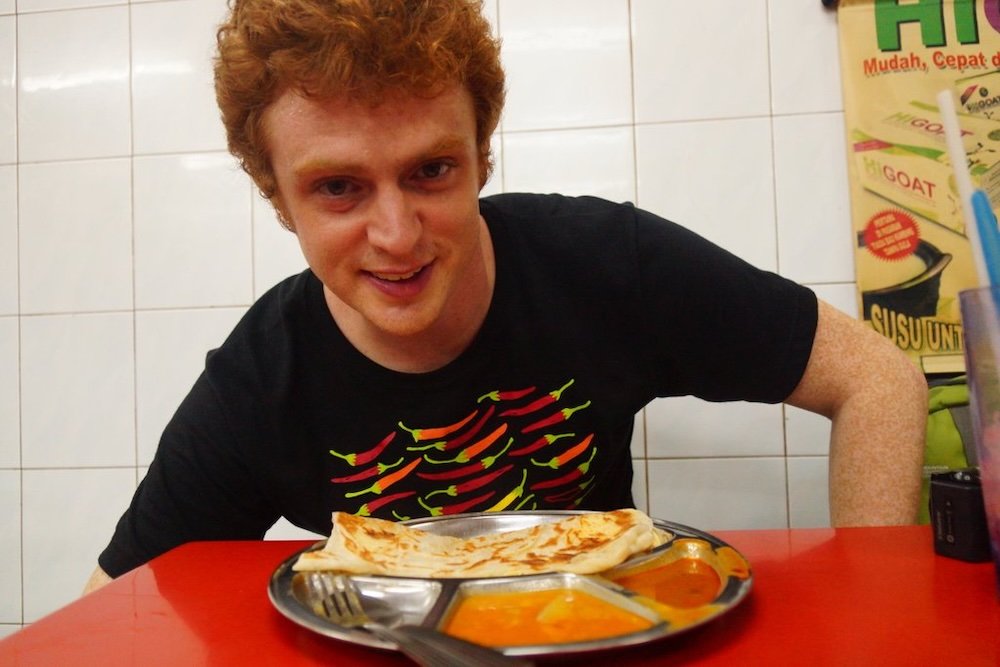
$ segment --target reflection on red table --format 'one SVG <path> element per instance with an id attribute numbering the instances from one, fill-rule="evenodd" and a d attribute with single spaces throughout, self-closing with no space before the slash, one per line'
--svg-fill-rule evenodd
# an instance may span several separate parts
<path id="1" fill-rule="evenodd" d="M 971 564 L 934 555 L 928 527 L 907 527 L 791 530 L 719 531 L 715 534 L 745 554 L 754 569 L 754 589 L 740 606 L 708 625 L 652 644 L 574 660 L 578 665 L 614 662 L 617 667 L 653 664 L 733 665 L 784 664 L 835 665 L 1000 665 L 1000 612 L 993 567 L 989 563 Z M 410 665 L 401 655 L 324 638 L 285 619 L 270 605 L 266 590 L 270 574 L 285 559 L 308 542 L 201 542 L 182 546 L 1 641 L 0 665 L 99 665 L 106 667 L 121 665 Z"/>

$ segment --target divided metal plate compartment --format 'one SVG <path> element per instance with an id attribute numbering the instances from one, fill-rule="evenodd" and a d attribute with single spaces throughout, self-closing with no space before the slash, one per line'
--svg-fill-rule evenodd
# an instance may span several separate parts
<path id="1" fill-rule="evenodd" d="M 751 591 L 753 577 L 745 558 L 729 545 L 710 534 L 681 524 L 654 519 L 655 526 L 672 534 L 673 538 L 650 552 L 639 554 L 606 572 L 596 575 L 556 573 L 482 579 L 435 579 L 366 575 L 351 575 L 366 609 L 393 608 L 399 615 L 399 622 L 436 627 L 443 625 L 456 604 L 465 596 L 480 591 L 520 591 L 560 588 L 580 589 L 650 620 L 655 625 L 643 631 L 596 640 L 502 647 L 497 649 L 507 655 L 537 657 L 602 651 L 662 640 L 708 623 L 740 604 Z M 723 580 L 718 596 L 702 608 L 682 611 L 683 621 L 661 614 L 640 595 L 609 580 L 615 574 L 637 569 L 661 560 L 666 564 L 677 558 L 698 558 L 723 552 L 746 565 L 745 571 L 736 576 L 729 576 L 715 568 Z M 277 567 L 269 580 L 268 595 L 275 608 L 292 622 L 326 637 L 381 649 L 396 650 L 394 643 L 379 639 L 364 629 L 344 627 L 316 614 L 309 605 L 302 577 L 291 568 L 302 552 L 323 548 L 324 540 L 294 553 Z M 432 533 L 466 538 L 527 528 L 587 512 L 554 510 L 550 511 L 476 513 L 416 519 L 405 524 Z"/>

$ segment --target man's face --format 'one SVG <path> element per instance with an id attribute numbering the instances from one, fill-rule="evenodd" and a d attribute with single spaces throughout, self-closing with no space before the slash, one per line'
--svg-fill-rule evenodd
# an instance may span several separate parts
<path id="1" fill-rule="evenodd" d="M 475 121 L 471 97 L 458 85 L 433 98 L 391 96 L 375 108 L 348 99 L 314 100 L 293 91 L 285 91 L 266 112 L 265 124 L 271 161 L 277 184 L 276 204 L 298 237 L 306 260 L 327 289 L 327 301 L 338 323 L 350 331 L 388 344 L 408 339 L 435 344 L 453 334 L 454 320 L 463 321 L 471 310 L 484 314 L 490 298 L 492 262 L 488 234 L 478 211 L 479 171 Z"/>

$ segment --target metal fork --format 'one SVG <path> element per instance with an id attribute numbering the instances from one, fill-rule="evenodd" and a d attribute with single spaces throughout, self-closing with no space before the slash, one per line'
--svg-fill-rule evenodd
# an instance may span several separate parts
<path id="1" fill-rule="evenodd" d="M 493 649 L 448 635 L 432 628 L 415 625 L 386 625 L 375 621 L 365 612 L 353 583 L 348 577 L 327 572 L 309 572 L 306 578 L 307 585 L 313 596 L 313 610 L 343 627 L 362 627 L 378 637 L 395 643 L 403 653 L 423 667 L 530 667 L 530 661 L 505 655 Z"/>

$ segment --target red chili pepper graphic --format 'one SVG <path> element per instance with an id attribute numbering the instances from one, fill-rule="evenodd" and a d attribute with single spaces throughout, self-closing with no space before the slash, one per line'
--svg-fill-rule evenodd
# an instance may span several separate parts
<path id="1" fill-rule="evenodd" d="M 546 434 L 529 445 L 510 451 L 511 456 L 518 456 L 527 454 L 535 451 L 547 444 L 551 444 L 561 438 L 566 437 L 571 437 L 575 436 L 575 433 L 565 433 L 554 435 Z"/>
<path id="2" fill-rule="evenodd" d="M 448 426 L 435 428 L 423 429 L 412 429 L 407 427 L 400 421 L 398 426 L 411 434 L 415 442 L 434 439 L 443 437 L 459 429 L 473 419 L 479 411 L 475 410 L 460 421 Z"/>
<path id="3" fill-rule="evenodd" d="M 431 473 L 425 473 L 421 472 L 415 473 L 419 478 L 430 480 L 446 480 L 455 479 L 490 468 L 507 450 L 513 442 L 513 438 L 510 438 L 504 448 L 495 455 L 489 456 L 471 464 L 443 472 Z"/>
<path id="4" fill-rule="evenodd" d="M 474 490 L 482 487 L 490 483 L 513 468 L 513 463 L 508 465 L 484 476 L 477 477 L 449 487 L 431 492 L 427 494 L 426 498 L 443 493 L 453 497 L 459 494 Z"/>
<path id="5" fill-rule="evenodd" d="M 395 431 L 388 433 L 386 437 L 374 447 L 364 452 L 360 453 L 341 454 L 333 450 L 329 450 L 330 454 L 345 460 L 352 466 L 363 465 L 377 458 L 388 445 L 396 435 Z"/>
<path id="6" fill-rule="evenodd" d="M 594 481 L 592 477 L 591 479 L 584 483 L 580 485 L 580 490 L 586 489 L 581 495 L 574 500 L 572 504 L 574 507 L 578 507 L 591 491 L 597 487 L 589 485 Z"/>
<path id="7" fill-rule="evenodd" d="M 355 515 L 360 516 L 371 516 L 371 513 L 383 506 L 394 501 L 410 496 L 415 495 L 416 491 L 406 491 L 393 494 L 379 498 L 364 504 L 359 508 Z"/>
<path id="8" fill-rule="evenodd" d="M 469 440 L 477 435 L 484 425 L 495 411 L 495 406 L 491 405 L 483 416 L 467 431 L 462 435 L 450 441 L 438 441 L 428 445 L 407 447 L 407 451 L 425 451 L 431 449 L 437 449 L 443 451 L 454 449 L 463 445 Z"/>
<path id="9" fill-rule="evenodd" d="M 559 399 L 561 395 L 567 388 L 573 384 L 575 380 L 572 379 L 557 390 L 552 391 L 527 405 L 519 408 L 514 408 L 506 410 L 499 415 L 501 416 L 518 416 L 527 414 L 535 411 L 553 403 Z"/>
<path id="10" fill-rule="evenodd" d="M 394 464 L 386 464 L 380 463 L 365 470 L 349 476 L 333 478 L 329 481 L 336 483 L 348 483 L 376 476 L 386 471 L 399 465 L 403 462 L 404 458 L 400 457 Z"/>
<path id="11" fill-rule="evenodd" d="M 471 500 L 446 506 L 431 507 L 424 503 L 422 499 L 418 498 L 418 503 L 428 511 L 429 511 L 431 516 L 447 515 L 461 513 L 478 504 L 487 500 L 497 492 L 495 491 L 490 491 Z"/>
<path id="12" fill-rule="evenodd" d="M 593 438 L 593 434 L 590 434 L 579 443 L 573 446 L 561 454 L 551 459 L 547 462 L 538 462 L 531 458 L 532 463 L 538 466 L 545 467 L 549 467 L 557 469 L 586 450 Z"/>
<path id="13" fill-rule="evenodd" d="M 501 391 L 498 390 L 490 392 L 478 398 L 476 403 L 479 403 L 488 398 L 496 402 L 500 401 L 515 400 L 523 397 L 531 393 L 537 389 L 533 386 L 528 388 L 519 390 Z"/>
<path id="14" fill-rule="evenodd" d="M 549 503 L 558 503 L 567 501 L 583 491 L 587 490 L 595 479 L 592 477 L 580 484 L 567 490 L 554 494 L 545 497 L 544 500 Z M 574 500 L 573 504 L 577 506 L 586 494 L 585 493 Z"/>
<path id="15" fill-rule="evenodd" d="M 595 447 L 592 451 L 589 459 L 566 474 L 554 479 L 542 481 L 535 484 L 530 487 L 531 491 L 560 487 L 581 477 L 589 470 L 590 465 L 597 451 Z"/>
<path id="16" fill-rule="evenodd" d="M 345 494 L 345 498 L 357 497 L 366 493 L 371 493 L 380 494 L 389 487 L 405 477 L 416 468 L 422 459 L 417 458 L 401 469 L 383 477 L 378 480 L 368 488 L 358 491 Z"/>
<path id="17" fill-rule="evenodd" d="M 586 403 L 572 408 L 565 408 L 541 420 L 535 422 L 523 428 L 521 433 L 527 433 L 544 428 L 553 424 L 568 420 L 573 413 L 579 410 L 584 409 L 590 406 L 591 402 L 589 399 Z"/>
<path id="18" fill-rule="evenodd" d="M 436 460 L 425 456 L 428 462 L 436 464 L 449 463 L 467 463 L 493 443 L 507 430 L 507 424 L 503 423 L 492 432 L 477 442 L 463 449 L 454 459 L 446 460 Z"/>

